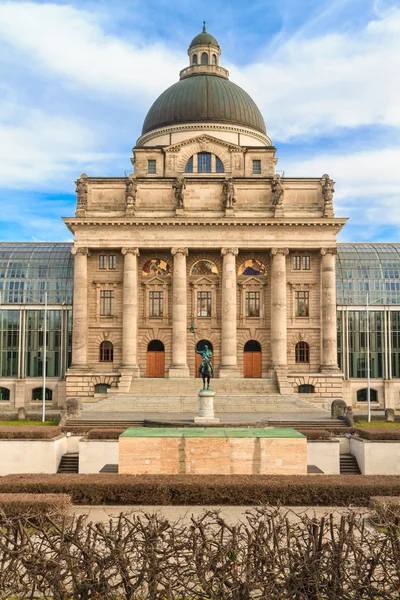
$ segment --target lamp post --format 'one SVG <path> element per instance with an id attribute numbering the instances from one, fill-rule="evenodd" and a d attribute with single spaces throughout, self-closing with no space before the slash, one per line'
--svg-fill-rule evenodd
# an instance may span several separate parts
<path id="1" fill-rule="evenodd" d="M 45 412 L 46 390 L 47 361 L 47 323 L 48 301 L 48 294 L 47 289 L 44 293 L 44 311 L 43 342 L 43 373 L 42 396 L 42 422 L 45 422 Z M 4 309 L 3 308 L 2 303 L 2 296 L 0 291 L 0 310 Z M 43 302 L 34 300 L 30 297 L 29 299 L 39 304 L 43 304 Z M 25 296 L 25 299 L 28 299 L 28 297 Z"/>

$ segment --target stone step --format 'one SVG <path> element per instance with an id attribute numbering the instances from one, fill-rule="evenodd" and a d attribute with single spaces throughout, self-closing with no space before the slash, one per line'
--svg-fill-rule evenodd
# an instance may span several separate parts
<path id="1" fill-rule="evenodd" d="M 200 378 L 168 379 L 137 378 L 132 380 L 130 388 L 130 393 L 136 396 L 149 396 L 154 395 L 158 396 L 197 395 L 202 386 L 202 382 Z M 279 390 L 276 381 L 272 379 L 212 379 L 210 387 L 218 394 L 232 394 L 253 393 L 257 394 L 262 393 L 267 394 L 274 393 L 279 394 Z"/>
<path id="2" fill-rule="evenodd" d="M 355 456 L 350 454 L 340 454 L 340 474 L 347 475 L 361 474 L 357 460 Z"/>
<path id="3" fill-rule="evenodd" d="M 58 469 L 58 473 L 79 473 L 79 455 L 75 453 L 74 454 L 66 454 L 62 456 Z"/>

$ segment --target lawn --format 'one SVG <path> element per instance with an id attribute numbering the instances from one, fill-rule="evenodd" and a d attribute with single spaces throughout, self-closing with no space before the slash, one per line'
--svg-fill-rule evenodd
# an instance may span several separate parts
<path id="1" fill-rule="evenodd" d="M 35 426 L 57 426 L 58 422 L 54 420 L 45 421 L 44 424 L 42 421 L 28 420 L 23 421 L 17 420 L 0 420 L 0 426 L 26 426 L 30 427 Z"/>
<path id="2" fill-rule="evenodd" d="M 382 421 L 373 421 L 369 422 L 365 421 L 359 421 L 361 422 L 356 422 L 356 427 L 368 428 L 372 427 L 373 428 L 400 428 L 400 422 L 394 422 L 394 423 Z"/>

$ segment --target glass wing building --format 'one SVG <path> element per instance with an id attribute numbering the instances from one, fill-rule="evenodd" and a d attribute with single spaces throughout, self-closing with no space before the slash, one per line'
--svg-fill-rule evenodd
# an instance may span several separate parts
<path id="1" fill-rule="evenodd" d="M 47 379 L 46 398 L 54 406 L 62 405 L 65 401 L 65 373 L 71 361 L 72 308 L 73 288 L 73 259 L 70 243 L 0 243 L 0 400 L 15 406 L 23 406 L 42 400 L 42 381 L 44 366 L 44 344 L 46 344 L 46 375 Z M 44 322 L 46 317 L 46 341 Z"/>
<path id="2" fill-rule="evenodd" d="M 46 343 L 46 371 L 47 381 L 46 398 L 55 408 L 65 403 L 65 373 L 71 362 L 73 279 L 73 266 L 72 243 L 0 243 L 0 400 L 3 406 L 19 407 L 41 402 L 43 369 L 44 343 Z M 372 389 L 371 399 L 383 407 L 390 395 L 392 405 L 397 403 L 400 392 L 400 244 L 339 244 L 336 266 L 338 325 L 338 363 L 344 375 L 345 399 L 354 405 L 366 401 L 367 355 L 367 318 L 369 323 L 370 361 Z M 44 315 L 47 319 L 47 334 L 44 340 Z"/>

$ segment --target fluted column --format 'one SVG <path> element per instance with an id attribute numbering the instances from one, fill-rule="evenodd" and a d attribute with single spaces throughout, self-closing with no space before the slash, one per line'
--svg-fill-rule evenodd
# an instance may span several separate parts
<path id="1" fill-rule="evenodd" d="M 184 377 L 189 377 L 189 369 L 187 363 L 187 286 L 186 259 L 188 252 L 188 248 L 172 248 L 171 252 L 174 257 L 173 272 L 173 285 L 172 338 L 172 363 L 169 370 L 169 378 Z"/>
<path id="2" fill-rule="evenodd" d="M 74 262 L 74 287 L 73 310 L 72 347 L 72 361 L 71 368 L 78 370 L 81 369 L 87 369 L 88 324 L 88 288 L 87 259 L 89 252 L 88 248 L 78 247 L 78 248 L 73 247 L 71 253 L 75 255 Z"/>
<path id="3" fill-rule="evenodd" d="M 122 248 L 121 251 L 124 257 L 123 296 L 123 309 L 122 322 L 123 326 L 122 333 L 122 369 L 136 377 L 140 377 L 140 371 L 138 366 L 137 355 L 138 319 L 138 274 L 137 261 L 139 254 L 139 248 Z"/>
<path id="4" fill-rule="evenodd" d="M 275 248 L 271 250 L 272 261 L 271 272 L 271 303 L 272 307 L 271 316 L 271 342 L 272 364 L 273 368 L 286 367 L 287 363 L 287 305 L 286 282 L 286 257 L 289 252 L 287 248 Z"/>
<path id="5" fill-rule="evenodd" d="M 222 307 L 221 330 L 221 358 L 220 377 L 239 377 L 239 372 L 237 366 L 237 296 L 236 273 L 236 256 L 238 253 L 238 248 L 223 248 L 221 252 L 223 259 L 222 286 Z"/>
<path id="6" fill-rule="evenodd" d="M 335 269 L 336 255 L 336 247 L 329 249 L 321 249 L 322 260 L 321 261 L 321 284 L 322 306 L 322 354 L 321 371 L 338 371 L 337 358 L 337 324 L 336 301 L 336 273 Z"/>

